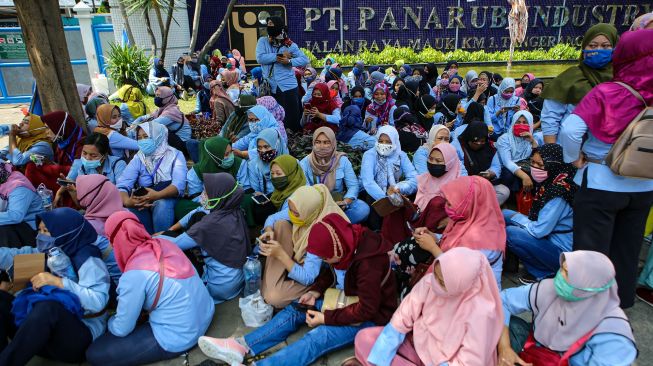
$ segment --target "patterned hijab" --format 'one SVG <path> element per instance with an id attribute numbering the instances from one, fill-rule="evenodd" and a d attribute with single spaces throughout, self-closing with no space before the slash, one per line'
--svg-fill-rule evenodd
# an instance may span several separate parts
<path id="1" fill-rule="evenodd" d="M 374 86 L 373 90 L 373 94 L 378 90 L 382 90 L 386 96 L 386 100 L 384 104 L 379 104 L 374 98 L 372 102 L 367 108 L 367 112 L 378 118 L 377 126 L 387 125 L 389 121 L 390 111 L 395 104 L 388 87 L 385 83 L 379 83 Z"/>
<path id="2" fill-rule="evenodd" d="M 537 191 L 533 199 L 533 203 L 529 213 L 529 219 L 533 221 L 537 221 L 540 210 L 551 200 L 557 197 L 563 198 L 569 205 L 573 205 L 574 196 L 579 187 L 573 180 L 577 169 L 574 166 L 563 161 L 563 151 L 561 145 L 555 144 L 545 144 L 535 151 L 540 154 L 544 163 L 544 170 L 548 172 L 548 177 L 541 185 Z"/>

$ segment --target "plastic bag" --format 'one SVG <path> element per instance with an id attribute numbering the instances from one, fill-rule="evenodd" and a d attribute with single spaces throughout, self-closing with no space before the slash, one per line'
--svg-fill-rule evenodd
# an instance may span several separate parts
<path id="1" fill-rule="evenodd" d="M 517 194 L 516 200 L 517 202 L 517 211 L 520 213 L 528 216 L 529 215 L 533 200 L 532 199 L 532 195 L 530 191 L 526 193 L 522 188 Z"/>
<path id="2" fill-rule="evenodd" d="M 273 307 L 265 303 L 265 302 L 259 290 L 257 292 L 249 296 L 239 299 L 239 306 L 241 310 L 241 315 L 244 322 L 247 327 L 259 327 L 263 325 L 271 319 L 273 311 Z"/>

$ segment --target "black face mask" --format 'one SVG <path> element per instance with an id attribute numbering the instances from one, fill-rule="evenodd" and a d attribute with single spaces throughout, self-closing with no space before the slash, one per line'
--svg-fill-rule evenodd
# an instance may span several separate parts
<path id="1" fill-rule="evenodd" d="M 427 162 L 427 167 L 430 174 L 434 177 L 438 178 L 443 176 L 447 172 L 446 169 L 446 165 L 444 164 L 433 164 L 429 162 Z"/>
<path id="2" fill-rule="evenodd" d="M 267 31 L 269 36 L 273 38 L 275 38 L 281 34 L 283 30 L 283 27 L 274 25 L 272 26 L 267 26 Z"/>

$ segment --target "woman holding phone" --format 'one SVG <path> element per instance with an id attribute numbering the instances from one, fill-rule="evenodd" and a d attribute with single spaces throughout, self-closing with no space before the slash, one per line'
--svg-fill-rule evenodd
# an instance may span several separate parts
<path id="1" fill-rule="evenodd" d="M 515 81 L 511 78 L 504 78 L 499 87 L 499 92 L 495 95 L 489 98 L 486 107 L 491 116 L 492 120 L 493 130 L 491 136 L 492 141 L 497 141 L 498 137 L 507 131 L 514 114 L 523 108 L 521 106 L 526 104 L 521 98 L 514 95 L 515 87 Z"/>

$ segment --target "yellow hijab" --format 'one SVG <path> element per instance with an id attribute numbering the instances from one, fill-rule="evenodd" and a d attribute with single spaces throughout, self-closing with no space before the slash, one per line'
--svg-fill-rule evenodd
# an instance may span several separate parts
<path id="1" fill-rule="evenodd" d="M 343 211 L 334 201 L 328 188 L 322 184 L 317 184 L 313 186 L 303 186 L 299 188 L 288 198 L 295 206 L 299 214 L 298 218 L 304 221 L 304 224 L 300 226 L 293 224 L 292 233 L 294 260 L 302 264 L 308 243 L 308 237 L 313 224 L 319 221 L 328 214 L 335 213 L 341 216 L 348 222 L 350 221 Z"/>
<path id="2" fill-rule="evenodd" d="M 146 110 L 145 105 L 143 102 L 143 95 L 140 89 L 136 87 L 129 85 L 123 85 L 118 91 L 118 96 L 128 107 L 133 119 L 135 119 L 141 116 L 146 114 Z"/>
<path id="3" fill-rule="evenodd" d="M 48 127 L 44 124 L 39 116 L 34 114 L 30 114 L 29 119 L 28 136 L 17 136 L 17 145 L 18 149 L 22 152 L 26 151 L 38 142 L 43 141 L 50 143 L 47 133 Z"/>

